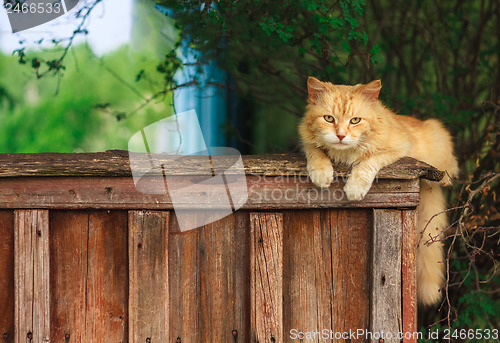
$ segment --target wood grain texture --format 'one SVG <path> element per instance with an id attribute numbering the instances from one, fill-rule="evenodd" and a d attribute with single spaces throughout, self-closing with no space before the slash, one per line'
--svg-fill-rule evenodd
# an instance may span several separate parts
<path id="1" fill-rule="evenodd" d="M 170 216 L 170 222 L 171 234 L 169 238 L 169 290 L 170 298 L 169 303 L 170 307 L 169 316 L 169 332 L 170 336 L 168 342 L 176 342 L 177 338 L 181 338 L 182 342 L 201 342 L 201 334 L 199 328 L 198 320 L 199 300 L 201 296 L 199 287 L 198 246 L 198 230 L 191 230 L 186 232 L 180 233 L 175 216 Z"/>
<path id="2" fill-rule="evenodd" d="M 371 293 L 372 297 L 370 307 L 371 312 L 370 321 L 370 330 L 373 334 L 382 332 L 394 335 L 392 338 L 388 336 L 384 337 L 384 343 L 401 342 L 395 337 L 400 332 L 402 332 L 401 275 L 402 229 L 401 211 L 396 210 L 376 209 L 372 212 L 374 216 L 373 229 L 372 258 L 371 261 L 372 268 Z M 379 342 L 379 339 L 372 339 L 371 342 Z"/>
<path id="3" fill-rule="evenodd" d="M 52 318 L 51 333 L 56 341 L 65 341 L 66 335 L 76 342 L 128 342 L 128 282 L 127 211 L 52 211 L 51 216 L 51 231 L 52 235 L 50 247 L 52 260 L 51 269 L 51 314 Z"/>
<path id="4" fill-rule="evenodd" d="M 316 270 L 317 262 L 321 265 L 323 261 L 318 257 L 318 252 L 321 248 L 314 245 L 314 236 L 321 232 L 320 211 L 315 211 L 303 211 L 295 213 L 287 212 L 284 217 L 284 281 L 283 289 L 284 331 L 285 337 L 290 337 L 291 330 L 295 329 L 301 332 L 309 332 L 318 331 L 324 328 L 331 328 L 331 323 L 322 321 L 324 316 L 316 314 L 322 311 L 322 304 L 331 305 L 330 295 L 321 299 L 321 291 L 331 288 L 331 284 L 321 284 L 322 278 L 317 279 Z"/>
<path id="5" fill-rule="evenodd" d="M 412 333 L 417 332 L 417 309 L 416 286 L 416 277 L 417 273 L 416 266 L 416 248 L 417 244 L 416 233 L 416 210 L 406 210 L 402 212 L 402 322 L 403 333 Z M 417 343 L 416 338 L 408 334 L 403 337 L 403 343 Z"/>
<path id="6" fill-rule="evenodd" d="M 269 343 L 274 342 L 284 342 L 283 331 L 283 213 L 250 213 L 251 239 L 250 269 L 251 277 L 251 306 L 250 310 L 251 318 L 251 342 Z"/>
<path id="7" fill-rule="evenodd" d="M 49 280 L 49 228 L 48 211 L 42 210 L 19 210 L 15 212 L 14 224 L 15 256 L 15 328 L 16 342 L 50 342 L 50 312 L 49 291 L 50 287 Z"/>
<path id="8" fill-rule="evenodd" d="M 106 342 L 110 340 L 124 342 L 128 340 L 127 315 L 128 290 L 127 231 L 127 216 L 126 212 L 117 211 L 113 212 L 97 212 L 90 212 L 89 219 L 87 297 L 87 304 L 86 331 L 89 338 L 86 342 Z"/>
<path id="9" fill-rule="evenodd" d="M 349 332 L 349 330 L 365 329 L 369 328 L 369 307 L 370 291 L 369 278 L 370 272 L 371 231 L 372 219 L 370 210 L 348 209 L 336 211 L 330 210 L 324 212 L 323 231 L 323 252 L 324 275 L 328 276 L 328 268 L 331 264 L 332 282 L 332 311 L 334 315 L 332 319 L 332 331 L 337 332 Z M 331 240 L 331 248 L 328 239 L 328 234 Z M 331 252 L 331 260 L 328 260 Z"/>
<path id="10" fill-rule="evenodd" d="M 129 256 L 129 339 L 134 342 L 168 342 L 169 306 L 168 260 L 169 212 L 147 211 L 129 211 L 129 238 L 128 242 Z"/>
<path id="11" fill-rule="evenodd" d="M 28 208 L 65 209 L 131 209 L 172 210 L 174 206 L 170 194 L 146 194 L 138 192 L 131 177 L 84 178 L 70 177 L 51 178 L 47 177 L 0 178 L 0 208 Z M 307 178 L 247 176 L 248 199 L 241 209 L 252 210 L 275 209 L 340 208 L 351 208 L 355 207 L 372 208 L 417 207 L 419 199 L 419 180 L 379 180 L 373 184 L 371 189 L 362 201 L 348 201 L 343 192 L 344 181 L 340 179 L 325 190 L 318 189 Z M 176 187 L 192 187 L 190 191 L 186 190 L 176 201 L 176 208 L 184 208 L 197 209 L 201 207 L 220 208 L 224 202 L 218 200 L 227 198 L 227 191 L 225 187 L 212 188 L 198 183 L 207 178 L 200 176 L 173 177 Z"/>
<path id="12" fill-rule="evenodd" d="M 284 335 L 288 339 L 294 332 L 316 332 L 341 333 L 359 329 L 368 329 L 369 319 L 369 275 L 370 227 L 371 219 L 369 210 L 311 210 L 306 211 L 285 212 L 284 223 L 284 283 L 283 287 Z M 309 342 L 323 342 L 325 337 L 310 337 L 306 335 L 304 339 Z"/>
<path id="13" fill-rule="evenodd" d="M 248 342 L 250 321 L 249 311 L 250 305 L 249 274 L 249 213 L 239 212 L 218 221 L 192 231 L 180 232 L 175 216 L 171 216 L 171 235 L 169 241 L 170 326 L 169 331 L 170 335 L 169 342 L 175 342 L 178 337 L 183 342 L 234 342 L 233 329 L 239 342 Z"/>
<path id="14" fill-rule="evenodd" d="M 83 342 L 90 338 L 86 331 L 86 322 L 87 312 L 92 312 L 92 309 L 88 309 L 86 299 L 87 293 L 88 263 L 89 213 L 84 211 L 50 211 L 50 227 L 51 231 L 50 248 L 51 271 L 50 275 L 51 287 L 51 337 L 54 342 L 64 342 L 67 334 L 73 342 Z"/>
<path id="15" fill-rule="evenodd" d="M 14 290 L 14 211 L 2 210 L 0 213 L 0 274 L 0 336 L 3 340 L 2 343 L 10 343 L 14 342 L 14 315 L 15 311 Z"/>
<path id="16" fill-rule="evenodd" d="M 0 154 L 0 177 L 45 176 L 131 176 L 129 153 L 125 151 L 114 150 L 100 153 L 50 153 L 28 154 Z M 269 175 L 269 176 L 306 174 L 306 161 L 304 156 L 299 154 L 270 154 L 266 155 L 257 155 L 243 156 L 246 175 Z M 177 171 L 179 175 L 209 175 L 203 166 L 202 158 L 196 156 L 179 158 L 158 154 L 145 154 L 134 154 L 134 158 L 145 163 L 137 163 L 140 168 L 142 164 L 142 172 L 148 172 L 151 158 L 156 160 L 155 165 L 168 164 L 169 170 Z M 425 163 L 406 157 L 393 164 L 381 170 L 379 174 L 379 178 L 411 179 L 422 177 L 436 181 L 440 181 L 445 174 Z M 335 175 L 346 176 L 349 169 L 341 165 L 335 165 Z M 224 157 L 220 157 L 217 164 L 224 168 Z M 162 170 L 160 169 L 152 172 L 162 176 Z M 227 166 L 233 160 L 227 156 Z"/>

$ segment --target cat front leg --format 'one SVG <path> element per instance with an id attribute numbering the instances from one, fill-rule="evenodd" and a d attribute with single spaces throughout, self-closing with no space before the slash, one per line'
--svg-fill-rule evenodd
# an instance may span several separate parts
<path id="1" fill-rule="evenodd" d="M 307 159 L 307 168 L 309 177 L 314 184 L 318 187 L 323 188 L 328 188 L 333 180 L 333 168 L 331 159 L 326 155 L 324 151 L 312 145 L 308 145 L 303 146 L 305 151 Z"/>
<path id="2" fill-rule="evenodd" d="M 363 199 L 366 195 L 370 189 L 374 179 L 378 171 L 374 171 L 367 168 L 360 167 L 356 166 L 358 167 L 353 168 L 344 188 L 344 192 L 347 197 L 349 201 L 358 201 Z"/>
<path id="3" fill-rule="evenodd" d="M 344 192 L 348 199 L 352 201 L 358 201 L 363 199 L 369 191 L 376 176 L 380 169 L 393 163 L 403 156 L 403 155 L 384 154 L 384 155 L 373 156 L 359 163 L 352 168 L 350 175 L 344 187 Z"/>

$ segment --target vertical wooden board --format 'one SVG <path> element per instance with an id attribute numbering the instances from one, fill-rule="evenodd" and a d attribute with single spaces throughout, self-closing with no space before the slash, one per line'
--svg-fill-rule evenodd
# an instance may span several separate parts
<path id="1" fill-rule="evenodd" d="M 169 257 L 170 307 L 170 341 L 175 342 L 178 337 L 184 342 L 227 342 L 234 341 L 233 330 L 237 333 L 238 342 L 247 341 L 250 327 L 249 306 L 249 221 L 248 212 L 238 212 L 218 221 L 192 231 L 178 232 L 178 224 L 174 220 L 171 229 Z"/>
<path id="2" fill-rule="evenodd" d="M 54 341 L 64 341 L 67 337 L 70 341 L 81 342 L 125 342 L 128 338 L 127 318 L 128 302 L 127 224 L 127 212 L 123 211 L 51 211 L 50 227 L 52 235 L 50 243 L 50 253 L 52 262 L 51 273 L 51 333 Z"/>
<path id="3" fill-rule="evenodd" d="M 251 277 L 251 342 L 284 342 L 283 337 L 283 213 L 250 213 L 251 235 L 250 271 Z"/>
<path id="4" fill-rule="evenodd" d="M 377 334 L 385 333 L 384 342 L 388 343 L 399 342 L 396 336 L 402 329 L 401 281 L 402 220 L 401 215 L 401 211 L 397 210 L 376 209 L 372 211 L 374 212 L 372 258 L 372 273 L 371 292 L 372 296 L 371 303 L 370 332 Z M 378 339 L 373 339 L 372 342 L 378 342 Z M 388 337 L 389 332 L 394 337 Z"/>
<path id="5" fill-rule="evenodd" d="M 89 217 L 88 256 L 87 279 L 85 331 L 86 335 L 85 342 L 126 342 L 128 338 L 128 266 L 127 225 L 128 219 L 126 211 L 91 211 Z"/>
<path id="6" fill-rule="evenodd" d="M 168 258 L 169 212 L 151 211 L 129 211 L 129 283 L 129 337 L 132 342 L 168 342 L 169 299 L 168 294 Z"/>
<path id="7" fill-rule="evenodd" d="M 371 231 L 372 224 L 371 211 L 363 209 L 347 209 L 343 210 L 330 210 L 325 213 L 325 218 L 323 225 L 325 232 L 325 236 L 330 235 L 332 249 L 324 248 L 325 253 L 331 251 L 331 274 L 332 330 L 335 334 L 360 330 L 367 330 L 369 326 L 370 286 L 369 287 Z M 366 341 L 365 336 L 359 336 L 355 341 L 362 342 Z M 328 240 L 324 241 L 328 245 Z"/>
<path id="8" fill-rule="evenodd" d="M 27 341 L 36 342 L 48 342 L 50 337 L 49 268 L 49 231 L 48 210 L 20 210 L 15 212 L 14 227 L 15 267 L 15 334 L 17 342 Z"/>
<path id="9" fill-rule="evenodd" d="M 227 249 L 231 252 L 233 265 L 229 271 L 233 278 L 228 281 L 228 286 L 230 289 L 229 305 L 231 309 L 231 317 L 228 322 L 228 327 L 232 329 L 228 334 L 232 334 L 233 327 L 238 333 L 236 343 L 250 340 L 250 221 L 249 212 L 239 211 L 233 214 L 234 220 L 234 227 L 228 229 L 227 236 L 231 241 Z"/>
<path id="10" fill-rule="evenodd" d="M 14 310 L 15 306 L 14 297 L 14 211 L 2 210 L 0 213 L 0 274 L 0 337 L 3 339 L 2 342 L 7 343 L 14 342 Z"/>
<path id="11" fill-rule="evenodd" d="M 295 338 L 299 332 L 305 333 L 304 339 L 309 342 L 320 342 L 330 338 L 336 334 L 368 328 L 369 316 L 369 263 L 371 218 L 368 210 L 338 210 L 288 212 L 285 214 L 284 269 L 284 339 Z"/>
<path id="12" fill-rule="evenodd" d="M 321 240 L 317 235 L 321 233 L 321 212 L 317 210 L 306 211 L 284 212 L 284 250 L 283 307 L 284 340 L 297 339 L 298 332 L 317 332 L 323 329 L 331 329 L 331 321 L 323 316 L 324 311 L 330 312 L 331 305 L 330 286 L 322 283 L 325 279 L 319 270 L 323 269 L 322 247 L 315 245 L 315 240 Z M 307 336 L 303 338 L 311 342 L 318 341 Z"/>
<path id="13" fill-rule="evenodd" d="M 50 274 L 51 292 L 51 337 L 54 342 L 64 342 L 67 336 L 74 342 L 83 342 L 88 338 L 85 331 L 86 315 L 87 310 L 86 301 L 88 262 L 88 247 L 89 213 L 82 211 L 50 211 L 50 230 L 51 234 L 50 247 L 51 270 Z"/>
<path id="14" fill-rule="evenodd" d="M 197 262 L 198 258 L 198 230 L 192 230 L 184 232 L 180 232 L 175 215 L 170 216 L 169 258 L 169 322 L 169 333 L 170 337 L 168 342 L 176 342 L 177 338 L 181 338 L 182 342 L 191 343 L 201 342 L 201 334 L 198 323 L 198 308 L 200 296 L 199 281 L 199 275 Z"/>
<path id="15" fill-rule="evenodd" d="M 202 342 L 230 342 L 233 338 L 232 332 L 236 330 L 239 341 L 247 341 L 249 322 L 249 298 L 250 294 L 249 283 L 249 237 L 250 233 L 249 220 L 249 214 L 241 212 L 226 217 L 216 222 L 210 224 L 199 230 L 199 247 L 198 261 L 200 276 L 200 298 L 199 319 Z"/>
<path id="16" fill-rule="evenodd" d="M 416 343 L 416 338 L 409 333 L 417 332 L 417 309 L 416 286 L 416 248 L 417 244 L 416 235 L 416 210 L 406 210 L 402 212 L 402 307 L 403 333 L 406 335 L 402 338 L 404 343 Z"/>

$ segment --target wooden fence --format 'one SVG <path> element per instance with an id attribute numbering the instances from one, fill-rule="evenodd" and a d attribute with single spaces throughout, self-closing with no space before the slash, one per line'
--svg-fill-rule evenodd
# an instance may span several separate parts
<path id="1" fill-rule="evenodd" d="M 0 342 L 242 342 L 379 342 L 378 333 L 416 332 L 415 263 L 415 208 L 418 204 L 419 177 L 440 180 L 442 173 L 420 162 L 404 159 L 380 172 L 379 178 L 363 201 L 351 202 L 337 197 L 344 184 L 345 168 L 336 167 L 338 179 L 327 192 L 319 192 L 304 176 L 306 163 L 302 157 L 293 155 L 248 156 L 244 158 L 247 185 L 252 194 L 242 209 L 218 221 L 190 231 L 181 232 L 169 194 L 142 194 L 135 189 L 126 152 L 112 151 L 92 154 L 0 154 Z M 195 163 L 189 163 L 177 173 L 179 182 L 191 184 L 200 179 Z M 399 338 L 386 336 L 384 342 L 400 342 Z M 192 198 L 207 196 L 202 188 Z M 417 342 L 406 335 L 403 342 Z M 289 194 L 277 200 L 273 194 Z"/>

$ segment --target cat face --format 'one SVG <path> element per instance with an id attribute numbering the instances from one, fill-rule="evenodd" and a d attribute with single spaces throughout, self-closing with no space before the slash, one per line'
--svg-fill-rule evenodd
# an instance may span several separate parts
<path id="1" fill-rule="evenodd" d="M 380 81 L 374 81 L 366 85 L 346 86 L 322 82 L 314 78 L 309 78 L 308 82 L 309 100 L 308 110 L 304 119 L 306 125 L 309 129 L 312 137 L 317 145 L 330 149 L 345 150 L 363 146 L 371 132 L 373 126 L 377 120 L 372 107 L 378 98 L 380 87 Z"/>

